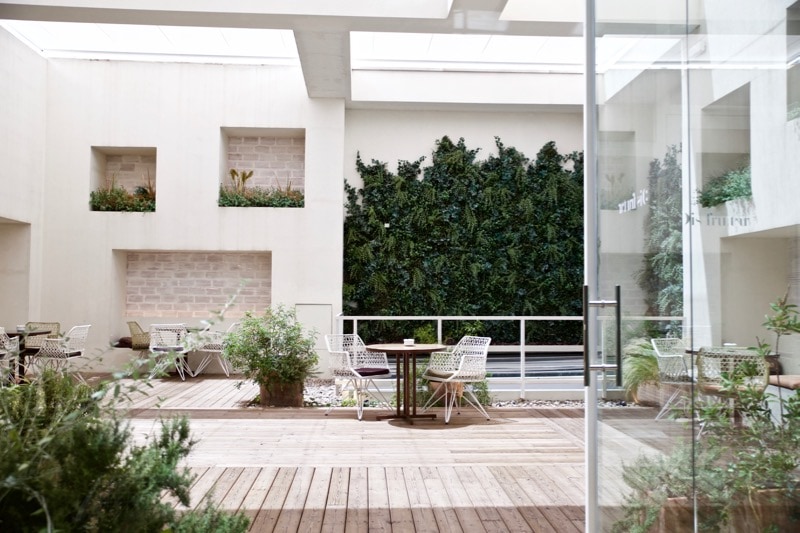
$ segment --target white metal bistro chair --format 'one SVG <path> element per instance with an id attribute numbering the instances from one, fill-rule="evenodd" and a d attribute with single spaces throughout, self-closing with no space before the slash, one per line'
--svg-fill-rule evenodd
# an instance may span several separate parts
<path id="1" fill-rule="evenodd" d="M 696 373 L 691 363 L 691 354 L 687 352 L 687 347 L 683 338 L 654 338 L 650 340 L 654 349 L 658 365 L 660 383 L 676 387 L 672 394 L 662 407 L 655 419 L 659 420 L 671 410 L 680 398 L 694 382 Z"/>
<path id="2" fill-rule="evenodd" d="M 364 404 L 370 397 L 391 410 L 391 405 L 375 383 L 374 379 L 382 377 L 388 377 L 391 373 L 386 353 L 367 351 L 366 347 L 361 338 L 356 334 L 326 334 L 325 339 L 326 345 L 330 355 L 330 367 L 334 377 L 346 380 L 344 390 L 351 389 L 354 393 L 358 420 L 362 420 Z M 326 416 L 334 407 L 333 402 L 331 406 L 326 412 Z"/>
<path id="3" fill-rule="evenodd" d="M 38 352 L 30 357 L 30 364 L 35 373 L 40 373 L 45 369 L 52 369 L 56 371 L 62 371 L 69 365 L 69 361 L 84 356 L 88 333 L 91 325 L 81 325 L 72 327 L 64 336 L 49 336 L 44 338 Z"/>
<path id="4" fill-rule="evenodd" d="M 152 324 L 149 329 L 150 337 L 150 343 L 149 350 L 153 357 L 155 364 L 150 375 L 150 379 L 162 372 L 170 363 L 174 365 L 181 380 L 185 380 L 185 375 L 194 376 L 188 364 L 187 355 L 188 351 L 185 342 L 188 331 L 185 324 Z M 165 363 L 165 357 L 172 360 Z"/>
<path id="5" fill-rule="evenodd" d="M 489 421 L 490 417 L 475 395 L 472 389 L 475 383 L 483 381 L 486 376 L 486 363 L 491 337 L 464 336 L 455 346 L 451 352 L 432 352 L 429 363 L 421 378 L 431 382 L 440 384 L 426 403 L 422 410 L 424 412 L 432 406 L 440 399 L 444 399 L 445 409 L 445 423 L 449 424 L 453 408 L 458 402 L 457 413 L 460 414 L 460 401 L 462 397 Z"/>
<path id="6" fill-rule="evenodd" d="M 232 332 L 239 326 L 239 322 L 235 322 L 229 326 L 225 332 L 217 331 L 202 331 L 197 334 L 200 342 L 199 346 L 193 347 L 193 351 L 204 353 L 204 357 L 194 371 L 195 376 L 199 375 L 210 363 L 213 359 L 217 360 L 226 377 L 230 377 L 231 366 L 227 359 L 223 356 L 224 346 L 224 340 L 226 335 Z"/>

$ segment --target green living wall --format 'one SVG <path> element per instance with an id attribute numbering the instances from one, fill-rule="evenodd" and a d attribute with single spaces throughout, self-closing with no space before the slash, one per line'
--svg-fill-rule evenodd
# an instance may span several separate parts
<path id="1" fill-rule="evenodd" d="M 583 154 L 560 155 L 553 141 L 544 145 L 533 163 L 513 147 L 506 147 L 496 138 L 497 154 L 478 161 L 478 150 L 467 148 L 462 138 L 456 143 L 445 137 L 437 141 L 430 165 L 423 168 L 423 157 L 413 162 L 399 161 L 397 175 L 388 171 L 385 162 L 373 161 L 366 165 L 359 156 L 356 163 L 364 186 L 359 190 L 346 183 L 347 207 L 344 229 L 344 311 L 350 315 L 580 315 L 583 274 Z M 580 324 L 564 322 L 542 323 L 528 322 L 529 341 L 542 344 L 580 344 Z M 491 335 L 495 342 L 518 342 L 520 330 L 515 322 L 495 322 L 487 323 L 453 324 L 444 332 L 450 341 L 468 332 Z M 359 334 L 369 341 L 394 341 L 408 336 L 421 325 L 388 322 L 359 324 Z M 424 339 L 424 333 L 417 329 L 415 337 Z"/>

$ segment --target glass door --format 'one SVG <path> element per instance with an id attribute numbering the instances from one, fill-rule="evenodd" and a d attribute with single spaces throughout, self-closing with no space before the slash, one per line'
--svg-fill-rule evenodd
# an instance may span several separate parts
<path id="1" fill-rule="evenodd" d="M 587 531 L 793 530 L 800 503 L 797 485 L 798 447 L 788 441 L 800 436 L 799 410 L 791 407 L 787 375 L 800 374 L 800 343 L 794 306 L 800 303 L 800 175 L 800 1 L 686 0 L 653 3 L 616 0 L 587 0 L 586 50 L 587 64 L 585 136 L 586 244 L 585 337 L 587 366 Z M 623 381 L 616 380 L 620 361 Z M 794 325 L 782 328 L 781 319 Z"/>

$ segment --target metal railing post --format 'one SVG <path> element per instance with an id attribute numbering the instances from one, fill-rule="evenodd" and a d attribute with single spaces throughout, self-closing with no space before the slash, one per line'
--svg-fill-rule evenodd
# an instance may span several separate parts
<path id="1" fill-rule="evenodd" d="M 520 319 L 520 391 L 520 398 L 525 400 L 526 392 L 526 349 L 525 340 L 526 336 L 525 323 L 525 319 Z"/>

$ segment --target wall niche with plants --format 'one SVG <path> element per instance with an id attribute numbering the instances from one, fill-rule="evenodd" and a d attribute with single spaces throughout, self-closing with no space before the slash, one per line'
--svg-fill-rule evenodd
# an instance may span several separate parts
<path id="1" fill-rule="evenodd" d="M 218 206 L 226 207 L 304 207 L 305 179 L 305 131 L 300 129 L 250 128 L 222 128 L 223 152 Z"/>
<path id="2" fill-rule="evenodd" d="M 91 188 L 89 205 L 92 211 L 121 212 L 154 212 L 156 207 L 156 147 L 91 147 Z"/>

